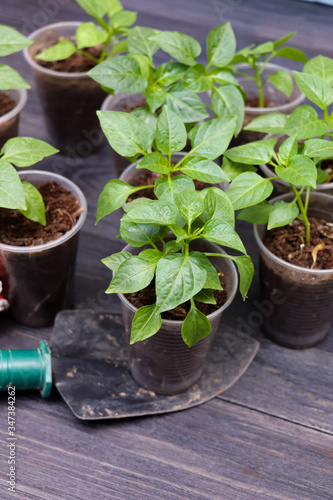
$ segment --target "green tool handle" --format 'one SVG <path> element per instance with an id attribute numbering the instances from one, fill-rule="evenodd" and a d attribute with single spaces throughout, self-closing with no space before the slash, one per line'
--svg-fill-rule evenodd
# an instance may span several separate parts
<path id="1" fill-rule="evenodd" d="M 50 350 L 46 341 L 41 341 L 37 349 L 15 350 L 0 350 L 0 390 L 5 390 L 10 386 L 14 386 L 16 390 L 39 389 L 41 393 L 42 397 L 46 397 L 50 394 L 52 383 L 52 376 L 51 355 Z"/>

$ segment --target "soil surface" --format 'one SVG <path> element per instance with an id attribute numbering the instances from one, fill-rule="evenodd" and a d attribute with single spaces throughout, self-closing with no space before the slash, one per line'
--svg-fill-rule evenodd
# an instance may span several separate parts
<path id="1" fill-rule="evenodd" d="M 86 56 L 78 53 L 75 53 L 66 59 L 58 61 L 43 61 L 36 59 L 35 60 L 39 65 L 48 69 L 59 72 L 75 73 L 86 72 L 96 66 L 96 64 L 93 60 Z M 85 51 L 98 58 L 100 55 L 102 50 L 102 46 L 101 45 L 97 46 L 84 49 Z M 63 37 L 59 37 L 58 40 L 54 41 L 47 47 L 43 47 L 43 50 L 63 40 Z M 43 51 L 41 49 L 36 55 L 37 55 Z"/>
<path id="2" fill-rule="evenodd" d="M 315 269 L 333 269 L 333 223 L 320 219 L 310 217 L 311 231 L 311 240 L 309 245 L 305 245 L 305 228 L 303 223 L 299 220 L 295 220 L 287 226 L 270 230 L 266 232 L 263 241 L 264 245 L 274 254 L 285 261 L 301 267 Z"/>
<path id="3" fill-rule="evenodd" d="M 245 107 L 257 108 L 261 107 L 259 105 L 259 97 L 246 97 L 245 103 Z M 270 100 L 268 97 L 264 97 L 264 108 L 268 108 L 277 106 L 277 104 L 271 101 Z M 289 102 L 288 98 L 287 100 L 286 98 L 286 102 Z"/>
<path id="4" fill-rule="evenodd" d="M 3 116 L 11 111 L 16 105 L 16 104 L 15 100 L 10 97 L 8 92 L 2 91 L 0 91 L 0 116 Z"/>
<path id="5" fill-rule="evenodd" d="M 146 305 L 151 305 L 156 302 L 155 279 L 149 286 L 139 292 L 128 294 L 124 294 L 128 301 L 136 307 L 139 308 Z M 197 308 L 206 316 L 214 312 L 221 307 L 227 300 L 227 292 L 224 290 L 215 290 L 213 291 L 216 302 L 216 305 L 210 304 L 205 304 L 195 301 Z M 186 318 L 191 306 L 190 301 L 184 303 L 169 311 L 166 311 L 161 314 L 162 319 L 182 321 Z M 219 273 L 220 281 L 223 288 L 224 288 L 223 273 Z"/>
<path id="6" fill-rule="evenodd" d="M 142 97 L 142 100 L 138 103 L 130 103 L 126 101 L 126 99 L 123 100 L 122 105 L 122 112 L 130 113 L 134 110 L 140 108 L 144 108 L 147 104 L 145 97 Z"/>
<path id="7" fill-rule="evenodd" d="M 59 184 L 55 182 L 48 182 L 39 186 L 38 189 L 42 195 L 45 204 L 46 216 L 46 226 L 41 225 L 24 217 L 18 210 L 0 209 L 0 242 L 10 245 L 19 246 L 34 246 L 49 242 L 58 239 L 71 229 L 75 224 L 82 210 L 78 201 L 70 191 Z"/>

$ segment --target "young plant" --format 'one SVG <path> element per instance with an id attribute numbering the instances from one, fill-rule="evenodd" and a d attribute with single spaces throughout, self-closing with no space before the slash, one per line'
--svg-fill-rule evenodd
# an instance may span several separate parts
<path id="1" fill-rule="evenodd" d="M 21 180 L 14 166 L 19 167 L 27 167 L 32 165 L 53 154 L 59 151 L 39 139 L 23 137 L 9 139 L 0 151 L 0 207 L 8 209 L 18 209 L 23 215 L 29 219 L 44 225 L 46 224 L 44 203 L 41 195 L 35 186 L 29 183 Z"/>
<path id="2" fill-rule="evenodd" d="M 224 153 L 225 158 L 223 168 L 233 180 L 228 188 L 227 193 L 235 209 L 243 209 L 237 218 L 253 223 L 267 224 L 268 230 L 287 225 L 297 218 L 304 223 L 306 234 L 306 244 L 310 244 L 310 224 L 308 216 L 309 201 L 311 188 L 316 189 L 318 173 L 315 162 L 311 158 L 311 141 L 305 141 L 303 149 L 299 150 L 298 146 L 297 135 L 294 134 L 283 142 L 276 153 L 274 148 L 278 138 L 268 139 L 254 142 L 230 149 Z M 267 199 L 273 191 L 273 185 L 271 181 L 276 179 L 282 179 L 288 183 L 295 196 L 292 202 L 278 201 L 273 204 L 268 203 Z M 269 178 L 263 178 L 254 171 L 256 165 L 265 163 L 273 167 L 276 176 Z M 301 197 L 304 192 L 305 197 Z"/>
<path id="3" fill-rule="evenodd" d="M 113 90 L 129 93 L 143 93 L 146 99 L 146 106 L 131 112 L 151 125 L 155 130 L 156 120 L 161 108 L 166 104 L 173 111 L 178 113 L 184 123 L 191 125 L 208 117 L 207 108 L 211 108 L 216 117 L 236 116 L 237 120 L 235 133 L 238 134 L 242 127 L 244 115 L 244 99 L 236 81 L 228 69 L 222 69 L 234 58 L 236 47 L 236 41 L 230 23 L 213 28 L 207 38 L 207 66 L 196 61 L 201 52 L 201 46 L 195 39 L 183 33 L 170 31 L 161 32 L 148 28 L 135 27 L 128 35 L 128 55 L 116 57 L 108 60 L 92 69 L 88 74 L 103 86 Z M 175 60 L 154 67 L 153 56 L 161 48 Z M 197 94 L 210 92 L 211 90 L 211 106 L 203 103 Z"/>
<path id="4" fill-rule="evenodd" d="M 244 48 L 236 53 L 231 63 L 234 73 L 241 76 L 256 82 L 258 90 L 259 102 L 259 107 L 263 108 L 265 106 L 264 97 L 264 85 L 267 80 L 277 89 L 283 93 L 288 97 L 292 94 L 293 88 L 293 79 L 289 72 L 282 70 L 277 71 L 267 78 L 263 78 L 263 73 L 268 63 L 275 57 L 280 57 L 305 63 L 307 59 L 304 53 L 298 49 L 283 45 L 297 32 L 292 32 L 282 38 L 275 41 L 268 41 L 258 45 L 252 44 Z M 239 63 L 246 63 L 253 71 L 253 75 L 240 71 L 235 65 Z"/>
<path id="5" fill-rule="evenodd" d="M 0 57 L 10 55 L 19 51 L 33 43 L 30 39 L 21 34 L 13 28 L 4 25 L 0 25 Z M 28 89 L 30 86 L 19 74 L 16 70 L 5 64 L 0 64 L 0 90 Z"/>
<path id="6" fill-rule="evenodd" d="M 98 28 L 94 22 L 86 22 L 81 24 L 76 31 L 76 38 L 75 43 L 70 40 L 62 40 L 51 47 L 46 49 L 35 57 L 43 61 L 54 61 L 66 59 L 75 53 L 83 54 L 92 60 L 97 64 L 102 62 L 108 57 L 119 53 L 127 51 L 126 37 L 130 31 L 128 27 L 136 23 L 137 13 L 124 10 L 119 0 L 75 0 L 98 24 Z M 103 44 L 100 56 L 96 57 L 85 49 Z"/>
<path id="7" fill-rule="evenodd" d="M 184 189 L 193 189 L 193 179 L 213 184 L 229 180 L 229 178 L 213 160 L 222 154 L 226 150 L 235 131 L 236 123 L 236 117 L 216 118 L 210 121 L 199 123 L 187 134 L 191 142 L 191 149 L 175 165 L 172 160 L 172 155 L 182 150 L 186 144 L 187 138 L 186 128 L 180 117 L 166 105 L 157 119 L 155 131 L 148 125 L 132 114 L 109 111 L 98 111 L 101 126 L 112 148 L 122 156 L 135 158 L 139 156 L 144 156 L 137 166 L 138 169 L 144 168 L 160 175 L 154 185 L 148 186 L 135 187 L 120 180 L 114 179 L 108 182 L 99 197 L 97 213 L 97 221 L 121 207 L 130 195 L 148 187 L 153 188 L 157 198 L 173 202 L 176 194 Z M 154 140 L 155 151 L 151 152 Z M 178 172 L 186 175 L 176 175 Z"/>

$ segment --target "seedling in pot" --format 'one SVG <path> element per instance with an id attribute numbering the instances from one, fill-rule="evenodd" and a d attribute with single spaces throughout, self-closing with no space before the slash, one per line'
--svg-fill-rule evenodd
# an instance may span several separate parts
<path id="1" fill-rule="evenodd" d="M 55 148 L 40 140 L 32 138 L 23 137 L 19 137 L 8 140 L 0 151 L 0 207 L 8 209 L 18 209 L 26 218 L 44 225 L 46 224 L 44 203 L 41 195 L 35 186 L 25 181 L 21 181 L 15 167 L 27 167 L 35 164 L 44 158 L 59 152 Z"/>
<path id="2" fill-rule="evenodd" d="M 119 0 L 75 0 L 95 21 L 82 23 L 77 29 L 75 42 L 70 40 L 65 39 L 46 49 L 36 56 L 36 59 L 44 61 L 56 61 L 66 59 L 75 53 L 79 53 L 86 56 L 97 64 L 103 61 L 110 56 L 127 51 L 127 46 L 126 37 L 130 31 L 129 27 L 135 23 L 137 16 L 136 12 L 124 10 Z M 101 51 L 99 56 L 94 55 L 85 49 L 87 49 L 101 45 Z"/>
<path id="3" fill-rule="evenodd" d="M 0 25 L 0 57 L 7 56 L 20 51 L 33 43 L 30 39 L 21 34 L 13 28 L 4 25 Z M 0 64 L 0 90 L 28 89 L 30 86 L 19 74 L 16 70 L 5 64 Z"/>
<path id="4" fill-rule="evenodd" d="M 120 180 L 116 179 L 109 181 L 99 197 L 97 213 L 97 222 L 103 217 L 120 208 L 131 194 L 146 188 L 153 188 L 157 198 L 170 202 L 174 202 L 176 194 L 185 189 L 195 190 L 193 180 L 214 184 L 229 180 L 229 178 L 213 160 L 222 154 L 226 150 L 235 131 L 236 123 L 236 117 L 217 118 L 198 124 L 189 132 L 188 136 L 191 142 L 191 149 L 181 160 L 173 165 L 172 158 L 173 154 L 182 150 L 187 140 L 186 128 L 180 117 L 165 105 L 156 122 L 156 128 L 154 132 L 148 125 L 132 114 L 108 111 L 99 111 L 98 114 L 102 128 L 112 148 L 122 156 L 133 157 L 143 156 L 142 160 L 137 166 L 138 170 L 143 168 L 156 173 L 159 177 L 154 185 L 135 187 Z M 153 141 L 155 150 L 152 152 Z M 178 171 L 182 175 L 175 175 Z"/>

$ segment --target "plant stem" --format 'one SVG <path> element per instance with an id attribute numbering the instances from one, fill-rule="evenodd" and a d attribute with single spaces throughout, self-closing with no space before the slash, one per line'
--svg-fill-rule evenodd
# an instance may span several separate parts
<path id="1" fill-rule="evenodd" d="M 264 100 L 263 87 L 262 82 L 260 77 L 260 73 L 257 68 L 255 62 L 253 66 L 253 68 L 258 89 L 259 101 L 259 106 L 260 108 L 264 108 Z"/>
<path id="2" fill-rule="evenodd" d="M 290 184 L 291 187 L 296 197 L 299 208 L 301 212 L 306 231 L 306 245 L 309 245 L 310 241 L 310 230 L 311 226 L 309 220 L 307 216 L 307 210 L 303 204 L 301 197 L 299 193 L 293 184 Z M 307 195 L 305 196 L 308 196 L 308 191 L 307 191 Z M 306 189 L 308 190 L 309 188 Z"/>
<path id="3" fill-rule="evenodd" d="M 83 50 L 77 49 L 77 52 L 89 58 L 95 62 L 96 64 L 100 64 L 98 63 L 100 62 L 98 58 L 94 57 L 93 55 L 88 52 Z"/>

